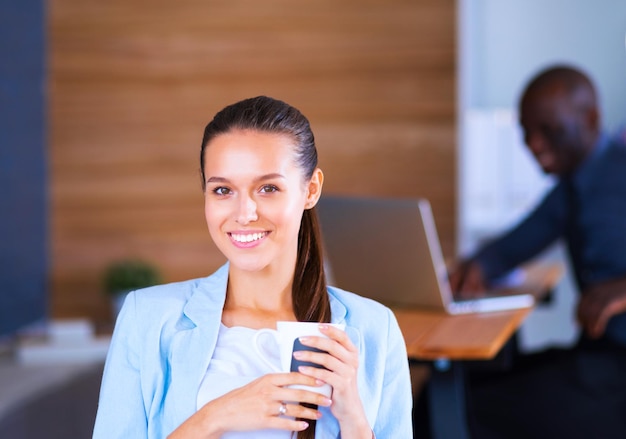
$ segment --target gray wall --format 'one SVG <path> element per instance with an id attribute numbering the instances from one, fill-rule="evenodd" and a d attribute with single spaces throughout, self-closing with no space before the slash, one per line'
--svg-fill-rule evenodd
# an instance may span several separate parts
<path id="1" fill-rule="evenodd" d="M 626 123 L 626 52 L 625 45 L 626 23 L 626 0 L 460 0 L 460 33 L 463 53 L 460 66 L 462 102 L 462 107 L 514 107 L 526 81 L 540 69 L 556 62 L 574 63 L 584 69 L 593 77 L 599 89 L 604 115 L 605 125 L 612 130 Z"/>

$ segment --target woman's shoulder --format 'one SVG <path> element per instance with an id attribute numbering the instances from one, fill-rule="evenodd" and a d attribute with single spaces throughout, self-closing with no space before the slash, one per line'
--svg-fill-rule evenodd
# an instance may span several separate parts
<path id="1" fill-rule="evenodd" d="M 202 282 L 204 278 L 199 278 L 195 279 L 192 279 L 157 285 L 136 290 L 132 292 L 137 298 L 137 300 L 146 301 L 170 301 L 174 302 L 180 300 L 186 300 Z"/>
<path id="2" fill-rule="evenodd" d="M 396 318 L 392 310 L 379 302 L 333 286 L 328 286 L 331 304 L 332 321 L 339 323 L 344 322 L 347 326 L 357 330 L 359 335 L 354 338 L 353 343 L 358 344 L 355 340 L 361 339 L 361 343 L 385 343 L 404 346 L 402 335 Z"/>
<path id="3" fill-rule="evenodd" d="M 328 286 L 329 295 L 343 305 L 346 309 L 346 316 L 353 319 L 359 317 L 367 320 L 374 319 L 378 316 L 387 316 L 392 314 L 391 310 L 386 306 L 374 300 L 334 286 Z"/>
<path id="4" fill-rule="evenodd" d="M 206 277 L 197 278 L 153 286 L 136 290 L 131 292 L 138 308 L 143 308 L 147 306 L 148 309 L 160 308 L 174 310 L 181 308 L 196 294 L 209 297 L 214 296 L 216 291 L 225 290 L 227 279 L 227 272 L 222 267 L 212 274 Z"/>

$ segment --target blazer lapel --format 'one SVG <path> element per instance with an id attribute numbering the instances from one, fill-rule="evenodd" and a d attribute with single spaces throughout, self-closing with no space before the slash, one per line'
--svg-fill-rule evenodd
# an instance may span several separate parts
<path id="1" fill-rule="evenodd" d="M 331 414 L 330 408 L 326 407 L 320 407 L 319 409 L 323 416 L 317 421 L 316 428 L 315 437 L 318 439 L 334 439 L 340 437 L 340 429 L 339 424 L 336 418 Z"/>
<path id="2" fill-rule="evenodd" d="M 316 438 L 322 439 L 333 439 L 340 438 L 340 427 L 338 421 L 331 412 L 330 408 L 326 407 L 320 407 L 319 409 L 322 415 L 316 426 Z M 331 309 L 331 323 L 341 323 L 346 324 L 346 320 L 347 310 L 344 304 L 337 299 L 333 294 L 329 292 L 329 296 Z M 363 352 L 361 345 L 361 338 L 360 333 L 357 328 L 346 325 L 345 330 L 350 339 L 359 350 L 359 352 Z M 364 361 L 363 360 L 360 353 L 360 361 Z"/>
<path id="3" fill-rule="evenodd" d="M 197 411 L 196 401 L 198 390 L 206 371 L 216 345 L 225 298 L 228 276 L 228 265 L 224 265 L 213 275 L 200 281 L 183 310 L 185 320 L 182 322 L 184 326 L 174 337 L 172 341 L 169 360 L 171 371 L 171 381 L 169 391 L 171 395 L 168 401 L 176 401 L 176 405 L 169 408 L 171 413 L 175 413 L 174 428 Z"/>
<path id="4" fill-rule="evenodd" d="M 166 400 L 166 412 L 173 413 L 170 429 L 174 429 L 197 411 L 196 399 L 200 384 L 206 372 L 216 345 L 226 293 L 228 277 L 228 263 L 210 276 L 200 281 L 183 310 L 184 316 L 180 330 L 173 338 L 169 358 L 171 382 L 169 388 L 170 395 Z M 338 438 L 340 434 L 339 424 L 328 408 L 322 407 L 321 410 L 323 415 L 316 427 L 316 438 Z M 345 323 L 346 307 L 330 293 L 332 323 Z M 355 328 L 346 326 L 346 331 L 354 344 L 360 349 L 360 332 Z"/>

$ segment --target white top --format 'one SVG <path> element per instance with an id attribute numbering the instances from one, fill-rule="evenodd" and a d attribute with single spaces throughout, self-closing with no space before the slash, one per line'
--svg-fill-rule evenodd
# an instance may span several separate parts
<path id="1" fill-rule="evenodd" d="M 199 388 L 197 398 L 197 410 L 208 402 L 246 384 L 263 375 L 274 372 L 262 359 L 257 351 L 253 346 L 253 337 L 257 330 L 238 326 L 229 328 L 221 323 L 216 346 L 208 368 Z M 290 431 L 269 429 L 268 430 L 256 431 L 230 432 L 223 435 L 221 439 L 289 439 L 293 437 Z M 267 339 L 262 348 L 264 352 L 271 353 L 270 361 L 280 369 L 280 361 L 277 344 L 270 341 L 271 337 L 259 337 L 260 340 Z M 278 402 L 276 408 L 277 414 L 280 407 Z"/>

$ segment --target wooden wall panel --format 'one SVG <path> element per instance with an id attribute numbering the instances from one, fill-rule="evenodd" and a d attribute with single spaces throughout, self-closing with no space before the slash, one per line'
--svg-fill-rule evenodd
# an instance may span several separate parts
<path id="1" fill-rule="evenodd" d="M 293 104 L 309 117 L 315 132 L 328 193 L 428 197 L 433 205 L 446 255 L 454 249 L 455 199 L 455 4 L 453 0 L 345 0 L 264 1 L 218 0 L 140 1 L 53 0 L 49 2 L 50 74 L 51 275 L 53 316 L 85 315 L 101 321 L 109 317 L 108 303 L 101 294 L 100 277 L 110 260 L 134 255 L 157 262 L 168 281 L 206 275 L 224 261 L 211 242 L 204 221 L 198 166 L 199 145 L 204 124 L 223 106 L 246 97 L 268 94 Z"/>

